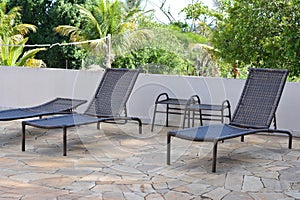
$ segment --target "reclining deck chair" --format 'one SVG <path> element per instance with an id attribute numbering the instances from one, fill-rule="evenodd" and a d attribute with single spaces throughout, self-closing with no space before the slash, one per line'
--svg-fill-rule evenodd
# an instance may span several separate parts
<path id="1" fill-rule="evenodd" d="M 76 99 L 62 98 L 59 97 L 52 100 L 42 104 L 33 107 L 17 108 L 9 109 L 0 111 L 0 121 L 9 121 L 13 120 L 29 118 L 36 117 L 40 117 L 48 115 L 62 114 L 73 113 L 74 109 L 75 109 L 79 106 L 87 102 L 87 100 L 80 100 Z"/>
<path id="2" fill-rule="evenodd" d="M 63 128 L 63 155 L 66 156 L 67 154 L 67 128 L 76 126 L 89 124 L 103 122 L 110 122 L 118 120 L 133 120 L 138 122 L 140 135 L 142 131 L 142 123 L 140 119 L 136 117 L 128 117 L 126 110 L 126 103 L 130 95 L 135 83 L 139 73 L 139 70 L 118 69 L 110 69 L 106 69 L 101 80 L 94 96 L 85 112 L 81 114 L 72 114 L 41 119 L 26 121 L 22 121 L 22 151 L 25 151 L 25 126 L 27 125 L 36 127 L 41 128 L 50 129 Z M 123 113 L 125 110 L 125 116 Z"/>
<path id="3" fill-rule="evenodd" d="M 218 142 L 237 137 L 242 137 L 242 141 L 244 140 L 244 136 L 261 132 L 276 133 L 280 133 L 287 134 L 289 137 L 288 148 L 292 148 L 292 135 L 290 131 L 286 130 L 270 129 L 270 125 L 275 115 L 284 87 L 288 73 L 288 70 L 262 69 L 258 69 L 250 68 L 248 77 L 246 81 L 239 101 L 233 116 L 229 124 L 216 124 L 179 130 L 169 131 L 167 135 L 167 164 L 170 165 L 171 142 L 171 138 L 174 137 L 192 141 L 208 141 L 213 142 L 213 149 L 212 172 L 216 172 L 217 150 Z"/>

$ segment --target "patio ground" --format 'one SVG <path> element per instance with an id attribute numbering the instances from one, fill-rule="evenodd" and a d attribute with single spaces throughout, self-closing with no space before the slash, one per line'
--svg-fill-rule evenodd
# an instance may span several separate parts
<path id="1" fill-rule="evenodd" d="M 24 200 L 45 199 L 74 199 L 135 200 L 144 199 L 149 200 L 222 199 L 226 200 L 245 199 L 283 199 L 281 200 L 300 199 L 300 138 L 293 138 L 293 149 L 287 149 L 287 137 L 281 136 L 253 135 L 247 136 L 244 143 L 240 142 L 239 138 L 226 141 L 219 145 L 217 167 L 217 173 L 211 173 L 211 143 L 193 143 L 175 138 L 172 142 L 172 157 L 170 166 L 166 165 L 166 131 L 175 128 L 156 127 L 155 131 L 151 134 L 149 125 L 144 125 L 142 135 L 138 134 L 137 125 L 132 123 L 125 125 L 103 124 L 101 130 L 97 130 L 95 124 L 68 130 L 68 156 L 62 156 L 62 130 L 47 130 L 27 127 L 26 152 L 21 152 L 20 142 L 21 130 L 20 120 L 14 122 L 1 122 L 0 147 L 0 199 L 20 199 Z"/>

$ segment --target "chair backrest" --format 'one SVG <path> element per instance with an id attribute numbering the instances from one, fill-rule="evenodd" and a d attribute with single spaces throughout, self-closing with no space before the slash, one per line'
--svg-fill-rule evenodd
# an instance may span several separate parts
<path id="1" fill-rule="evenodd" d="M 288 73 L 288 70 L 268 69 L 264 69 L 250 68 L 248 77 L 245 83 L 241 96 L 230 123 L 232 125 L 243 127 L 254 128 L 269 128 L 275 115 L 276 110 L 278 106 L 286 81 Z"/>
<path id="2" fill-rule="evenodd" d="M 101 117 L 116 117 L 120 116 L 126 107 L 126 103 L 131 93 L 137 78 L 139 74 L 138 70 L 125 69 L 121 69 L 107 68 L 104 73 L 99 85 L 94 96 L 85 113 L 86 114 Z"/>

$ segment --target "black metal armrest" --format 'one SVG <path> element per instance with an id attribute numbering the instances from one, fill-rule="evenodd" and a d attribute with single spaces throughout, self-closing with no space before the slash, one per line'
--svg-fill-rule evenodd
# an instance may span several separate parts
<path id="1" fill-rule="evenodd" d="M 192 95 L 188 100 L 186 104 L 186 107 L 193 104 L 201 104 L 201 101 L 199 96 L 197 95 Z"/>
<path id="2" fill-rule="evenodd" d="M 227 100 L 227 99 L 223 101 L 222 104 L 223 109 L 228 108 L 230 109 L 231 107 L 229 100 Z"/>
<path id="3" fill-rule="evenodd" d="M 167 93 L 161 93 L 161 95 L 160 93 L 156 99 L 155 104 L 156 104 L 160 101 L 169 99 L 169 97 Z M 165 96 L 165 99 L 159 99 L 164 96 Z"/>

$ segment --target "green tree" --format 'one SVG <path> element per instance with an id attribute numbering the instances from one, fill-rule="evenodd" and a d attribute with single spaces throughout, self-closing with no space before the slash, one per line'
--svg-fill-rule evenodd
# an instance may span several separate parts
<path id="1" fill-rule="evenodd" d="M 130 49 L 139 44 L 151 35 L 149 30 L 139 30 L 136 22 L 142 11 L 137 7 L 138 3 L 132 3 L 129 5 L 123 3 L 117 0 L 95 0 L 85 4 L 77 4 L 75 5 L 79 12 L 82 20 L 79 26 L 65 25 L 59 25 L 54 30 L 64 36 L 69 36 L 71 41 L 75 42 L 89 40 L 104 38 L 110 34 L 112 37 L 113 54 L 117 54 L 123 51 L 123 49 Z M 88 58 L 95 61 L 99 64 L 105 50 L 106 46 L 100 42 L 96 45 L 87 45 L 82 46 L 89 51 L 89 56 L 94 58 Z"/>
<path id="2" fill-rule="evenodd" d="M 73 5 L 76 3 L 85 3 L 85 0 L 60 0 L 56 1 L 50 0 L 8 0 L 9 7 L 19 6 L 22 7 L 22 23 L 29 23 L 37 25 L 37 32 L 33 32 L 29 34 L 29 39 L 28 43 L 32 45 L 39 44 L 52 44 L 68 42 L 68 38 L 55 33 L 53 30 L 53 28 L 61 24 L 69 24 L 75 26 L 80 23 L 79 11 Z M 53 46 L 45 51 L 37 55 L 37 57 L 43 60 L 49 68 L 68 68 L 77 69 L 81 67 L 82 59 L 86 57 L 86 52 L 78 47 L 73 45 L 74 46 Z"/>
<path id="3" fill-rule="evenodd" d="M 21 7 L 16 6 L 10 9 L 11 10 L 7 9 L 7 4 L 4 2 L 0 2 L 0 35 L 3 36 L 13 37 L 18 34 L 23 35 L 27 34 L 30 31 L 36 31 L 36 26 L 29 24 L 23 23 L 19 23 L 19 20 L 21 16 Z"/>
<path id="4" fill-rule="evenodd" d="M 95 0 L 88 4 L 80 5 L 77 4 L 75 5 L 78 9 L 83 20 L 79 27 L 74 26 L 70 25 L 60 25 L 55 28 L 55 31 L 60 33 L 66 36 L 70 36 L 71 41 L 82 41 L 86 40 L 97 39 L 105 37 L 109 34 L 117 34 L 122 32 L 126 30 L 132 30 L 136 28 L 135 25 L 129 18 L 133 16 L 132 13 L 129 14 L 125 12 L 124 8 L 122 3 L 117 0 Z"/>
<path id="5" fill-rule="evenodd" d="M 221 16 L 219 12 L 209 8 L 200 1 L 196 1 L 195 3 L 188 5 L 180 11 L 185 14 L 185 22 L 172 22 L 169 27 L 169 29 L 171 28 L 176 35 L 180 43 L 184 44 L 184 49 L 186 49 L 184 56 L 187 61 L 188 59 L 190 63 L 194 63 L 194 75 L 209 76 L 219 76 L 218 67 L 216 63 L 212 53 L 213 49 L 210 45 L 211 36 L 217 19 L 219 19 Z M 177 32 L 174 32 L 176 29 L 177 27 Z"/>
<path id="6" fill-rule="evenodd" d="M 185 13 L 186 17 L 186 19 L 191 21 L 190 25 L 190 29 L 189 32 L 192 32 L 197 33 L 203 36 L 209 37 L 210 36 L 217 20 L 221 18 L 221 14 L 219 12 L 209 8 L 209 7 L 205 5 L 201 2 L 195 2 L 197 3 L 190 4 L 181 10 L 182 13 Z"/>
<path id="7" fill-rule="evenodd" d="M 134 68 L 141 69 L 144 73 L 161 74 L 188 74 L 192 72 L 192 64 L 185 60 L 179 55 L 171 51 L 164 49 L 152 47 L 144 47 L 146 48 L 141 48 L 124 55 L 116 57 L 116 58 L 112 64 L 112 67 L 119 68 Z"/>
<path id="8" fill-rule="evenodd" d="M 139 28 L 150 29 L 153 35 L 149 40 L 133 48 L 129 48 L 122 54 L 117 54 L 115 60 L 112 65 L 120 67 L 125 66 L 132 68 L 140 68 L 149 73 L 161 73 L 198 75 L 205 76 L 218 75 L 218 71 L 213 62 L 211 62 L 212 58 L 207 49 L 211 48 L 207 45 L 203 45 L 209 42 L 208 36 L 196 31 L 190 32 L 194 29 L 189 29 L 189 24 L 179 21 L 175 22 L 173 21 L 168 25 L 155 22 L 150 11 L 149 15 L 138 18 L 138 22 Z M 210 16 L 218 12 L 208 11 L 203 14 L 196 19 L 204 18 L 203 15 Z M 174 57 L 173 63 L 166 58 Z M 163 59 L 156 59 L 156 55 Z M 209 10 L 206 6 L 205 9 Z"/>
<path id="9" fill-rule="evenodd" d="M 300 1 L 296 0 L 291 0 L 287 1 L 283 0 L 269 1 L 254 0 L 250 1 L 242 0 L 227 1 L 223 0 L 221 5 L 224 12 L 223 18 L 217 23 L 217 27 L 214 33 L 213 41 L 214 47 L 218 50 L 216 55 L 228 63 L 232 65 L 238 62 L 242 66 L 250 66 L 269 68 L 286 68 L 291 71 L 290 76 L 299 76 L 300 70 L 300 62 L 299 58 L 300 54 Z"/>
<path id="10" fill-rule="evenodd" d="M 0 2 L 0 43 L 1 51 L 0 64 L 8 66 L 31 66 L 35 63 L 39 63 L 33 61 L 35 55 L 41 51 L 45 48 L 38 48 L 34 49 L 24 52 L 24 46 L 29 39 L 24 37 L 30 30 L 35 31 L 36 29 L 35 25 L 29 24 L 19 23 L 19 19 L 21 16 L 20 12 L 22 7 L 14 7 L 8 11 L 5 2 Z"/>

